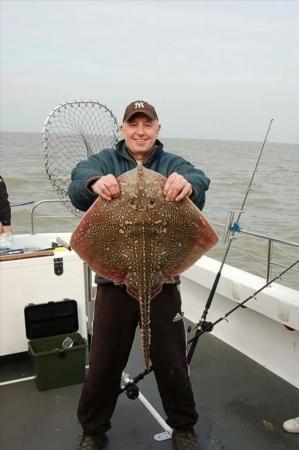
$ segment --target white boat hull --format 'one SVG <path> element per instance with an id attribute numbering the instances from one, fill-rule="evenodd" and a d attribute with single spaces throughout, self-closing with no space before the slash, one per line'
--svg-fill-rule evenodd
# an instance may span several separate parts
<path id="1" fill-rule="evenodd" d="M 240 308 L 229 316 L 228 321 L 224 320 L 216 325 L 212 333 L 218 338 L 230 345 L 293 385 L 299 388 L 299 292 L 284 286 L 274 283 L 246 304 L 247 308 Z M 239 302 L 244 300 L 265 284 L 265 280 L 256 276 L 227 265 L 223 269 L 222 275 L 207 320 L 213 322 L 222 317 Z M 209 292 L 219 268 L 220 263 L 210 258 L 203 257 L 182 276 L 182 290 L 183 306 L 186 318 L 193 322 L 198 322 L 202 314 Z"/>

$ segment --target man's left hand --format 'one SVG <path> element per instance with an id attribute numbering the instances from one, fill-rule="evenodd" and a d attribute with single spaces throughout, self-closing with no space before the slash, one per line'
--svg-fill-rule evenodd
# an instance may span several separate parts
<path id="1" fill-rule="evenodd" d="M 191 195 L 192 191 L 192 185 L 181 175 L 175 172 L 168 177 L 164 187 L 164 193 L 167 201 L 179 201 Z"/>
<path id="2" fill-rule="evenodd" d="M 12 229 L 11 225 L 1 225 L 0 223 L 0 231 L 1 235 L 3 233 L 8 233 L 8 234 L 12 233 Z"/>

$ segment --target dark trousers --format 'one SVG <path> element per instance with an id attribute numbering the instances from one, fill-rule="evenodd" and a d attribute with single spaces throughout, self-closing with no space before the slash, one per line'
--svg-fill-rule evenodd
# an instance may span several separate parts
<path id="1" fill-rule="evenodd" d="M 94 318 L 89 371 L 83 387 L 78 410 L 78 417 L 85 433 L 90 434 L 106 431 L 110 428 L 110 419 L 114 411 L 118 396 L 122 373 L 127 363 L 138 323 L 140 318 L 138 301 L 129 296 L 124 287 L 107 284 L 98 286 Z M 151 359 L 159 391 L 167 418 L 167 423 L 174 428 L 184 430 L 192 429 L 198 418 L 188 372 L 188 367 L 186 357 L 186 340 L 183 320 L 173 321 L 176 314 L 181 312 L 181 300 L 178 288 L 175 284 L 163 285 L 162 291 L 151 303 Z"/>

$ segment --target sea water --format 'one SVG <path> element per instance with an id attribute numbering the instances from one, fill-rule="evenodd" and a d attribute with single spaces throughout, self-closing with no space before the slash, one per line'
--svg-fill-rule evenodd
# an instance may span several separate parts
<path id="1" fill-rule="evenodd" d="M 299 145 L 267 142 L 254 179 L 253 188 L 249 193 L 244 212 L 241 217 L 240 224 L 243 229 L 288 241 L 299 242 Z M 262 142 L 246 142 L 191 139 L 181 139 L 161 138 L 165 150 L 181 155 L 206 173 L 211 182 L 203 212 L 212 224 L 224 224 L 228 211 L 233 210 L 237 214 L 240 209 L 261 149 Z M 43 157 L 42 138 L 41 133 L 11 133 L 1 133 L 0 164 L 0 172 L 7 185 L 11 205 L 47 199 L 57 199 L 46 174 Z M 264 276 L 266 272 L 266 264 L 261 260 L 267 257 L 267 240 L 249 237 L 238 233 L 227 258 L 228 263 L 253 273 Z M 57 203 L 42 205 L 38 210 L 38 217 L 35 221 L 35 232 L 72 231 L 79 219 L 75 217 L 63 206 Z M 12 221 L 14 233 L 31 233 L 30 212 L 32 205 L 12 207 Z M 299 248 L 275 243 L 272 259 L 282 265 L 289 265 L 299 257 Z M 293 272 L 284 277 L 284 283 L 299 290 L 299 272 Z M 225 246 L 219 245 L 208 254 L 220 260 L 223 257 Z M 279 266 L 273 266 L 273 276 L 284 269 Z M 253 254 L 253 258 L 233 251 L 235 249 Z M 223 232 L 222 228 L 215 226 L 221 240 Z"/>

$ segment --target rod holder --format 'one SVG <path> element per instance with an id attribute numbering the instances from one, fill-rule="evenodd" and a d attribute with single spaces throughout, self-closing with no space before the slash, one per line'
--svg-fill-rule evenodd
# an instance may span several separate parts
<path id="1" fill-rule="evenodd" d="M 235 212 L 233 211 L 228 211 L 224 228 L 223 239 L 223 243 L 226 244 L 229 242 L 230 235 L 231 233 L 231 229 L 234 219 Z"/>
<path id="2" fill-rule="evenodd" d="M 273 249 L 273 242 L 270 238 L 268 241 L 267 256 L 267 264 L 266 281 L 269 282 L 270 278 L 271 280 L 272 274 L 271 268 Z"/>

